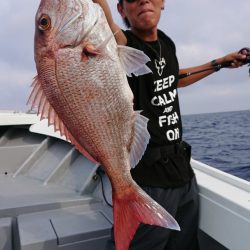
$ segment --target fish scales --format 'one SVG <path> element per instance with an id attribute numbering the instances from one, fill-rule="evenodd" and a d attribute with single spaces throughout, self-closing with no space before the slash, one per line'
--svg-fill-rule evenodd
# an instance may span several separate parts
<path id="1" fill-rule="evenodd" d="M 70 57 L 67 61 L 68 65 L 74 65 L 74 69 L 65 67 L 64 63 L 66 58 L 60 56 L 60 59 L 57 63 L 58 79 L 63 79 L 67 82 L 72 82 L 69 86 L 66 84 L 61 84 L 60 88 L 64 94 L 69 103 L 71 103 L 72 113 L 79 119 L 79 124 L 83 124 L 89 126 L 84 130 L 88 131 L 86 135 L 81 134 L 85 138 L 89 136 L 96 138 L 98 145 L 94 147 L 108 150 L 112 150 L 112 146 L 108 144 L 116 140 L 110 140 L 111 135 L 118 139 L 122 145 L 128 134 L 120 132 L 126 129 L 126 123 L 129 116 L 133 115 L 131 101 L 127 101 L 123 94 L 121 94 L 121 89 L 117 84 L 107 83 L 107 79 L 112 79 L 112 76 L 115 72 L 115 67 L 110 67 L 110 73 L 106 71 L 104 82 L 102 79 L 103 77 L 102 71 L 95 70 L 99 68 L 99 63 L 95 64 L 93 59 L 93 66 L 90 58 L 89 64 L 84 67 L 84 70 L 74 70 L 75 68 L 79 69 L 82 65 L 78 63 L 72 62 Z M 99 128 L 101 127 L 105 131 L 110 130 L 114 132 L 104 133 Z M 104 126 L 109 124 L 111 120 L 114 126 Z M 75 83 L 76 87 L 74 88 L 70 87 Z M 120 103 L 125 101 L 130 105 Z M 113 97 L 107 100 L 107 96 Z M 65 95 L 66 89 L 68 94 L 69 95 Z M 99 75 L 102 76 L 100 80 Z M 68 124 L 71 121 L 67 121 Z M 122 135 L 125 138 L 121 138 Z M 130 98 L 132 98 L 132 93 Z M 120 107 L 125 107 L 121 109 Z"/>

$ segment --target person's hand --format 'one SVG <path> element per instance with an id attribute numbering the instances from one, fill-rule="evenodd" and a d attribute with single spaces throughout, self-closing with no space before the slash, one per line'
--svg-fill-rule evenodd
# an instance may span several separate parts
<path id="1" fill-rule="evenodd" d="M 242 66 L 246 63 L 245 61 L 247 57 L 248 53 L 249 52 L 245 49 L 244 49 L 239 52 L 241 53 L 237 52 L 234 52 L 227 55 L 222 58 L 222 64 L 224 63 L 231 62 L 230 66 L 228 67 L 231 68 L 237 68 Z"/>

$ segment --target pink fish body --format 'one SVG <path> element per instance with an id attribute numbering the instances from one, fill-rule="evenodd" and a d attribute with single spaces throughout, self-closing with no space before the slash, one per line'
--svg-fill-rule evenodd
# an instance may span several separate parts
<path id="1" fill-rule="evenodd" d="M 34 109 L 36 106 L 42 119 L 47 118 L 49 125 L 53 124 L 56 131 L 60 131 L 82 154 L 92 161 L 99 162 L 104 168 L 111 182 L 112 188 L 114 223 L 114 231 L 117 250 L 127 250 L 132 239 L 140 223 L 157 225 L 178 230 L 178 224 L 165 210 L 138 187 L 130 175 L 130 168 L 135 166 L 141 158 L 146 148 L 149 138 L 147 130 L 147 119 L 133 110 L 133 95 L 128 84 L 126 74 L 139 74 L 150 73 L 145 64 L 149 59 L 141 52 L 134 49 L 117 45 L 101 8 L 90 0 L 42 0 L 36 15 L 35 54 L 35 60 L 38 74 L 33 83 L 33 88 L 29 101 Z"/>

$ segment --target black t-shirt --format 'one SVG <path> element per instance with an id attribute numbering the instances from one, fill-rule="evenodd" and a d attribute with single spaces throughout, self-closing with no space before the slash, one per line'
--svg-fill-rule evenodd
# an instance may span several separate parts
<path id="1" fill-rule="evenodd" d="M 149 118 L 148 129 L 151 136 L 150 145 L 153 146 L 160 146 L 172 144 L 181 141 L 182 135 L 182 127 L 177 88 L 179 67 L 175 52 L 175 45 L 169 38 L 160 31 L 159 32 L 159 40 L 152 42 L 144 42 L 138 38 L 129 31 L 126 31 L 125 34 L 128 41 L 127 45 L 141 50 L 152 60 L 147 64 L 153 73 L 137 77 L 135 76 L 127 78 L 134 95 L 134 106 L 135 110 L 142 110 L 142 114 L 148 118 Z"/>
<path id="2" fill-rule="evenodd" d="M 127 45 L 143 51 L 152 60 L 146 64 L 151 69 L 153 73 L 141 76 L 136 76 L 128 77 L 128 81 L 134 95 L 134 110 L 142 110 L 142 115 L 146 116 L 149 120 L 148 125 L 148 130 L 151 136 L 149 144 L 144 156 L 138 165 L 131 172 L 134 179 L 141 185 L 165 187 L 179 186 L 186 183 L 193 175 L 190 165 L 186 158 L 179 155 L 181 153 L 166 156 L 163 148 L 180 143 L 182 139 L 182 125 L 180 111 L 177 88 L 179 70 L 179 66 L 176 54 L 175 45 L 172 40 L 158 29 L 158 41 L 146 42 L 135 36 L 130 30 L 124 32 L 127 39 Z M 166 163 L 160 163 L 161 159 L 168 157 Z M 149 157 L 155 159 L 155 161 L 148 160 Z M 159 151 L 161 152 L 159 157 Z"/>

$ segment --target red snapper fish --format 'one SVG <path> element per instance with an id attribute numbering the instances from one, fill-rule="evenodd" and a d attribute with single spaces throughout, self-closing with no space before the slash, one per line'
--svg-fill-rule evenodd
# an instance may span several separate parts
<path id="1" fill-rule="evenodd" d="M 32 108 L 37 108 L 40 119 L 48 119 L 48 125 L 53 125 L 55 130 L 58 131 L 86 157 L 93 162 L 99 162 L 103 167 L 112 184 L 112 192 L 114 227 L 114 235 L 117 250 L 127 250 L 132 239 L 140 223 L 154 225 L 179 230 L 177 222 L 157 203 L 144 192 L 133 180 L 130 174 L 130 169 L 136 165 L 143 155 L 149 140 L 149 134 L 147 130 L 147 119 L 138 112 L 133 110 L 133 95 L 127 81 L 127 75 L 133 74 L 137 75 L 149 73 L 150 71 L 145 64 L 149 59 L 143 52 L 124 46 L 118 46 L 110 29 L 103 11 L 99 5 L 94 3 L 90 0 L 41 0 L 36 16 L 35 49 L 35 58 L 37 74 L 32 85 L 33 87 L 29 100 Z"/>

